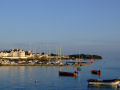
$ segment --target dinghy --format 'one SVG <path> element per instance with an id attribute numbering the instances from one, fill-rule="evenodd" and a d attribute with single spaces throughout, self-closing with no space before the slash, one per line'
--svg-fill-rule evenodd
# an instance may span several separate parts
<path id="1" fill-rule="evenodd" d="M 101 76 L 99 75 L 101 75 L 101 71 L 99 70 L 91 70 L 91 73 L 94 74 Z"/>
<path id="2" fill-rule="evenodd" d="M 59 75 L 62 76 L 72 76 L 76 77 L 77 76 L 77 72 L 69 72 L 59 71 Z"/>

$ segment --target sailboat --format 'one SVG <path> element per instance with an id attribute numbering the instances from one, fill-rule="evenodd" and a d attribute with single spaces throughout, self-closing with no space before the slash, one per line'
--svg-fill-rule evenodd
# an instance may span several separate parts
<path id="1" fill-rule="evenodd" d="M 63 65 L 61 64 L 63 64 L 61 58 L 61 49 L 60 47 L 60 52 L 58 52 L 57 48 L 56 51 L 56 59 L 55 64 Z"/>
<path id="2" fill-rule="evenodd" d="M 64 64 L 63 63 L 61 57 L 61 47 L 60 49 L 60 65 Z"/>

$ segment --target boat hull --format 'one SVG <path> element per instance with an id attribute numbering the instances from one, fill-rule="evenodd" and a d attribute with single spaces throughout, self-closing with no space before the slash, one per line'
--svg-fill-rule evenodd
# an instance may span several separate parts
<path id="1" fill-rule="evenodd" d="M 67 72 L 59 71 L 59 75 L 62 76 L 72 76 L 76 77 L 77 75 L 76 71 L 75 73 L 69 72 Z"/>
<path id="2" fill-rule="evenodd" d="M 88 83 L 89 85 L 98 86 L 114 86 L 119 84 L 120 82 L 120 80 L 115 79 L 111 80 L 100 80 L 91 79 L 87 81 L 89 82 Z"/>
<path id="3" fill-rule="evenodd" d="M 91 73 L 94 74 L 101 76 L 99 75 L 101 75 L 101 71 L 99 70 L 91 70 Z"/>

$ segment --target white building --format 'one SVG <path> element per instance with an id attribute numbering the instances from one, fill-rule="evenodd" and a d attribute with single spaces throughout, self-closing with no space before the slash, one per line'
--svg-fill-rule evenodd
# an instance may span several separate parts
<path id="1" fill-rule="evenodd" d="M 9 55 L 9 56 L 14 57 L 25 57 L 25 51 L 21 49 L 12 49 L 12 50 Z"/>
<path id="2" fill-rule="evenodd" d="M 9 53 L 7 52 L 0 52 L 0 57 L 5 57 L 9 56 Z"/>
<path id="3" fill-rule="evenodd" d="M 18 56 L 21 57 L 25 57 L 25 51 L 24 51 L 20 49 L 18 53 Z"/>
<path id="4" fill-rule="evenodd" d="M 1 51 L 0 53 L 0 57 L 4 58 L 8 58 L 12 59 L 16 58 L 15 59 L 19 58 L 23 59 L 22 58 L 24 59 L 27 58 L 25 54 L 26 54 L 24 50 L 20 49 L 11 49 L 13 50 L 5 51 Z M 29 51 L 30 54 L 28 55 L 32 55 L 32 50 L 31 52 Z"/>

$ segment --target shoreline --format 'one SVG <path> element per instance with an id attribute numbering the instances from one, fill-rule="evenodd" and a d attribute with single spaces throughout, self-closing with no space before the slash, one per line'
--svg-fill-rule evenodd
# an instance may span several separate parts
<path id="1" fill-rule="evenodd" d="M 93 62 L 86 62 L 88 63 L 83 63 L 70 65 L 62 64 L 64 65 L 58 65 L 48 64 L 50 65 L 46 64 L 0 64 L 0 66 L 57 66 L 64 67 L 62 66 L 67 67 L 76 67 L 90 65 L 95 63 Z"/>

